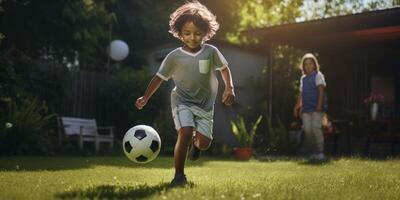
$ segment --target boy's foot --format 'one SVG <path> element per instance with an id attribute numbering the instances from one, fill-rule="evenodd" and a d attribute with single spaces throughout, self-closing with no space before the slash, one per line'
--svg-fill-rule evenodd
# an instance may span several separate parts
<path id="1" fill-rule="evenodd" d="M 187 184 L 187 182 L 186 175 L 182 174 L 177 174 L 173 179 L 170 184 L 172 186 L 183 186 Z"/>
<path id="2" fill-rule="evenodd" d="M 319 161 L 325 161 L 326 159 L 325 155 L 322 153 L 317 154 L 315 155 L 315 159 Z"/>
<path id="3" fill-rule="evenodd" d="M 196 160 L 200 157 L 201 151 L 200 149 L 199 149 L 192 143 L 191 147 L 190 145 L 189 156 L 189 160 L 195 161 Z"/>

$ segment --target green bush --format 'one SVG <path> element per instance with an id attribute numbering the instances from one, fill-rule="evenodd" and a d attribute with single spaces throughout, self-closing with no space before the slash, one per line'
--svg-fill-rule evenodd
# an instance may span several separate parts
<path id="1" fill-rule="evenodd" d="M 18 99 L 22 95 L 29 95 L 34 96 L 41 100 L 45 100 L 48 107 L 54 112 L 61 105 L 71 89 L 67 87 L 70 78 L 67 67 L 62 64 L 53 62 L 47 62 L 39 60 L 35 60 L 25 54 L 25 53 L 16 49 L 8 51 L 0 51 L 0 98 L 7 98 Z"/>
<path id="2" fill-rule="evenodd" d="M 267 146 L 267 150 L 265 150 L 269 153 L 275 153 L 286 154 L 288 151 L 287 130 L 285 126 L 278 116 L 275 123 L 273 123 L 273 121 L 271 117 L 267 117 L 267 130 L 266 134 L 267 140 L 266 138 Z"/>
<path id="3" fill-rule="evenodd" d="M 45 102 L 41 102 L 35 97 L 26 96 L 15 100 L 8 98 L 2 98 L 1 100 L 5 108 L 5 115 L 2 115 L 0 129 L 0 155 L 15 155 L 36 154 L 51 153 L 52 149 L 51 148 L 55 135 L 53 129 L 50 127 L 52 120 L 55 120 L 55 114 L 50 114 Z"/>

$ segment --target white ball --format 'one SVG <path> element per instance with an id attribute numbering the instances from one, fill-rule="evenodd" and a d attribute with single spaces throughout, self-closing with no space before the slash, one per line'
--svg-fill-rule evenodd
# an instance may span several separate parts
<path id="1" fill-rule="evenodd" d="M 124 136 L 122 144 L 125 155 L 132 161 L 139 163 L 146 163 L 151 161 L 155 159 L 158 155 L 160 151 L 161 147 L 161 140 L 157 132 L 152 127 L 145 125 L 137 125 L 127 131 Z"/>
<path id="2" fill-rule="evenodd" d="M 121 40 L 115 40 L 110 43 L 109 52 L 109 54 L 112 59 L 116 61 L 120 61 L 124 59 L 128 56 L 129 52 L 129 49 L 128 44 Z"/>

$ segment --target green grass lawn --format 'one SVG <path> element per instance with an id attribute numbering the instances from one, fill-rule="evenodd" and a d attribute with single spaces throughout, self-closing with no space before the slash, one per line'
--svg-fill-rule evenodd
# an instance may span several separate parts
<path id="1" fill-rule="evenodd" d="M 323 164 L 312 164 L 300 159 L 283 159 L 270 162 L 253 160 L 246 162 L 242 162 L 228 159 L 224 160 L 213 158 L 202 158 L 195 162 L 187 162 L 186 173 L 191 184 L 185 187 L 171 188 L 169 183 L 173 175 L 173 160 L 169 157 L 160 157 L 148 164 L 141 165 L 130 162 L 124 157 L 12 157 L 10 158 L 0 158 L 0 199 L 98 199 L 189 199 L 193 200 L 202 199 L 396 199 L 400 198 L 400 160 L 396 159 L 376 161 L 353 158 L 333 159 Z"/>

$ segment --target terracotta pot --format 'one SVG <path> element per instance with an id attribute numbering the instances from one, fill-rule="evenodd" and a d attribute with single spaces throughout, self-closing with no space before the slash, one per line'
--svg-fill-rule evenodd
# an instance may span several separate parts
<path id="1" fill-rule="evenodd" d="M 238 147 L 240 148 L 235 148 L 234 150 L 234 154 L 237 159 L 242 160 L 249 160 L 251 158 L 252 154 L 252 148 L 248 147 Z"/>

